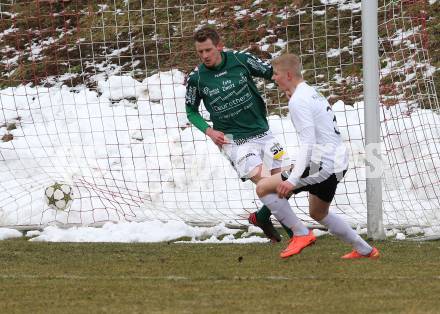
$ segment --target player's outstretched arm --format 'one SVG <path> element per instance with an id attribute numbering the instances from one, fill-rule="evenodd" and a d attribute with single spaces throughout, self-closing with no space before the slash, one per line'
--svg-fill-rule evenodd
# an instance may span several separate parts
<path id="1" fill-rule="evenodd" d="M 197 110 L 190 106 L 186 106 L 186 111 L 188 120 L 198 129 L 202 132 L 206 134 L 215 144 L 221 148 L 223 145 L 227 143 L 227 139 L 225 137 L 223 132 L 216 130 L 209 126 L 209 125 L 203 118 Z"/>
<path id="2" fill-rule="evenodd" d="M 257 185 L 256 192 L 260 198 L 265 196 L 269 194 L 275 193 L 281 198 L 286 198 L 290 197 L 291 193 L 295 189 L 295 185 L 290 182 L 285 180 L 286 178 L 283 179 L 283 176 L 280 172 L 269 177 L 264 178 L 259 181 Z"/>
<path id="3" fill-rule="evenodd" d="M 198 106 L 197 108 L 195 108 L 191 106 L 186 106 L 186 112 L 188 120 L 198 129 L 202 132 L 206 134 L 206 130 L 210 127 L 209 125 L 203 118 L 200 114 L 198 110 Z"/>

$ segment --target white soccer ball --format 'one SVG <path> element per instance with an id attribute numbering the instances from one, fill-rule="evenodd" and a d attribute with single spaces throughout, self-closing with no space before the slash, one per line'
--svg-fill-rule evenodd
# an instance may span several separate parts
<path id="1" fill-rule="evenodd" d="M 45 200 L 48 206 L 53 209 L 63 211 L 69 208 L 73 200 L 73 192 L 71 187 L 65 183 L 61 183 L 55 182 L 54 184 L 46 188 L 45 193 Z"/>

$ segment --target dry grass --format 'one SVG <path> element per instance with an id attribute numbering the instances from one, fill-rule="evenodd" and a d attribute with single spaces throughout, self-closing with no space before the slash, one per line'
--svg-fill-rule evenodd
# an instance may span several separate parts
<path id="1" fill-rule="evenodd" d="M 383 254 L 380 260 L 342 261 L 339 257 L 350 249 L 332 237 L 325 236 L 319 239 L 316 245 L 304 251 L 301 255 L 285 260 L 279 259 L 278 254 L 285 244 L 214 245 L 168 244 L 100 244 L 34 243 L 21 240 L 0 241 L 0 284 L 0 307 L 3 313 L 22 313 L 31 311 L 37 313 L 238 313 L 436 313 L 440 305 L 440 271 L 438 267 L 440 256 L 440 242 L 381 242 L 376 244 Z"/>

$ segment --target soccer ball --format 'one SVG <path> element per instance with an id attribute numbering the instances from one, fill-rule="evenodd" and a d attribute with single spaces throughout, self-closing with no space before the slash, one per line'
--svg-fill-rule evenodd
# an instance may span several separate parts
<path id="1" fill-rule="evenodd" d="M 50 186 L 45 189 L 45 200 L 48 206 L 53 209 L 63 211 L 69 208 L 73 200 L 73 192 L 71 187 L 64 183 L 60 183 L 56 182 Z"/>

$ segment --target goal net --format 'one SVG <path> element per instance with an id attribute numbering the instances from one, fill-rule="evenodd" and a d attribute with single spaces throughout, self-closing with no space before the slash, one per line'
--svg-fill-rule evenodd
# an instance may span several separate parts
<path id="1" fill-rule="evenodd" d="M 263 1 L 157 0 L 153 1 L 128 0 L 120 1 L 39 0 L 33 1 L 12 1 L 0 4 L 0 150 L 0 226 L 62 224 L 100 224 L 108 221 L 181 220 L 190 223 L 247 225 L 247 215 L 261 206 L 251 182 L 241 182 L 228 162 L 213 143 L 188 123 L 185 111 L 185 77 L 199 62 L 194 50 L 192 34 L 201 25 L 214 24 L 223 36 L 226 48 L 251 52 L 264 60 L 269 60 L 285 51 L 297 53 L 303 62 L 305 79 L 320 90 L 332 104 L 342 136 L 350 151 L 350 168 L 343 182 L 338 188 L 331 210 L 342 215 L 354 226 L 366 226 L 365 148 L 363 102 L 361 14 L 360 1 L 329 0 Z M 440 233 L 439 179 L 440 175 L 440 121 L 438 97 L 434 80 L 437 69 L 430 65 L 428 24 L 430 7 L 437 4 L 415 1 L 381 1 L 379 13 L 380 95 L 382 145 L 384 225 L 390 228 L 403 228 L 408 232 Z M 257 84 L 267 102 L 270 126 L 294 160 L 298 145 L 297 136 L 287 115 L 287 98 L 279 92 L 273 82 L 257 80 Z M 44 190 L 55 182 L 64 182 L 72 187 L 75 199 L 67 210 L 50 209 L 44 200 Z M 307 194 L 290 199 L 293 209 L 304 221 L 314 224 L 307 214 Z M 202 116 L 209 121 L 209 114 L 203 109 Z"/>

